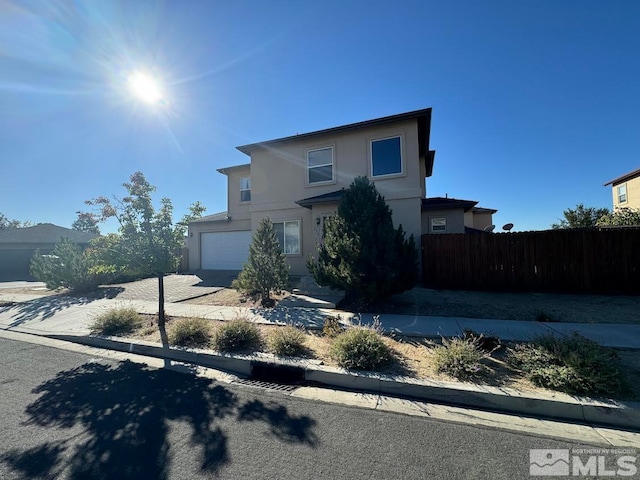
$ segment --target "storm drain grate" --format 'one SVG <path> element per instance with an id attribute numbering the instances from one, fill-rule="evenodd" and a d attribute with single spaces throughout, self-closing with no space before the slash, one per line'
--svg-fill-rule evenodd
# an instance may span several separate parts
<path id="1" fill-rule="evenodd" d="M 288 393 L 292 392 L 299 387 L 295 385 L 289 385 L 270 382 L 265 381 L 261 380 L 249 379 L 238 379 L 232 383 L 244 385 L 257 388 L 261 388 Z"/>

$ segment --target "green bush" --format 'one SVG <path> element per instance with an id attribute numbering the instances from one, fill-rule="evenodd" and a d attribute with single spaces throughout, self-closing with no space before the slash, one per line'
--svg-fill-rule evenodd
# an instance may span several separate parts
<path id="1" fill-rule="evenodd" d="M 536 385 L 561 391 L 572 394 L 597 394 L 616 395 L 624 392 L 628 387 L 615 350 L 600 345 L 574 332 L 570 337 L 542 336 L 527 344 L 519 344 L 509 351 L 509 362 L 524 372 L 526 376 Z"/>
<path id="2" fill-rule="evenodd" d="M 488 356 L 480 346 L 477 338 L 454 338 L 450 340 L 443 339 L 443 344 L 433 349 L 435 366 L 438 373 L 443 373 L 459 379 L 464 379 L 476 376 L 484 371 L 486 367 L 481 362 Z"/>
<path id="3" fill-rule="evenodd" d="M 37 279 L 44 282 L 49 289 L 67 288 L 74 292 L 81 293 L 95 290 L 101 282 L 102 276 L 95 273 L 92 269 L 92 264 L 90 259 L 80 247 L 64 237 L 54 248 L 50 255 L 41 255 L 38 250 L 30 262 L 30 273 Z"/>
<path id="4" fill-rule="evenodd" d="M 276 355 L 283 356 L 299 356 L 303 354 L 305 350 L 305 334 L 299 329 L 292 326 L 286 326 L 284 327 L 279 327 L 269 335 L 268 344 L 269 350 Z"/>
<path id="5" fill-rule="evenodd" d="M 209 345 L 211 338 L 211 324 L 208 320 L 201 318 L 186 318 L 176 322 L 174 327 L 170 333 L 170 344 L 186 347 L 205 347 Z"/>
<path id="6" fill-rule="evenodd" d="M 256 350 L 260 348 L 263 342 L 261 334 L 259 330 L 255 324 L 245 319 L 235 319 L 225 323 L 216 330 L 213 335 L 212 344 L 215 349 L 219 351 L 227 351 Z"/>
<path id="7" fill-rule="evenodd" d="M 343 191 L 336 216 L 327 219 L 323 228 L 323 242 L 318 247 L 315 257 L 308 257 L 307 264 L 309 271 L 319 285 L 345 290 L 344 302 L 353 308 L 364 307 L 378 303 L 391 296 L 413 288 L 418 281 L 418 253 L 413 236 L 407 238 L 401 225 L 394 227 L 392 211 L 374 184 L 365 177 L 356 177 L 348 188 Z"/>
<path id="8" fill-rule="evenodd" d="M 127 334 L 132 332 L 142 326 L 142 319 L 135 309 L 131 308 L 113 308 L 101 314 L 96 317 L 90 328 L 91 333 L 96 334 L 114 336 Z"/>
<path id="9" fill-rule="evenodd" d="M 323 325 L 323 335 L 330 338 L 334 338 L 345 331 L 345 328 L 340 322 L 341 319 L 339 315 L 335 316 L 331 315 L 324 318 Z"/>
<path id="10" fill-rule="evenodd" d="M 361 327 L 353 327 L 337 336 L 330 350 L 331 357 L 335 359 L 340 366 L 347 369 L 364 370 L 372 370 L 389 363 L 393 360 L 393 355 L 391 350 L 384 342 L 381 336 L 376 332 L 370 329 Z"/>

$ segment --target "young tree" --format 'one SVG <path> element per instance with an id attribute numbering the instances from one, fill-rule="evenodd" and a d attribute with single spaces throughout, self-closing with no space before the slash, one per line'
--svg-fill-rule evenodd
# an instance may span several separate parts
<path id="1" fill-rule="evenodd" d="M 90 213 L 78 211 L 77 213 L 78 217 L 73 223 L 71 227 L 74 230 L 81 231 L 89 233 L 93 233 L 99 235 L 100 231 L 98 225 L 98 220 Z"/>
<path id="2" fill-rule="evenodd" d="M 205 209 L 201 203 L 197 202 L 190 206 L 190 211 L 179 223 L 173 224 L 173 207 L 169 198 L 162 198 L 160 208 L 156 210 L 152 201 L 152 194 L 157 189 L 149 183 L 141 172 L 137 172 L 130 176 L 130 182 L 123 184 L 128 193 L 126 197 L 112 201 L 104 196 L 84 202 L 97 208 L 96 221 L 104 221 L 109 218 L 115 218 L 119 224 L 119 239 L 114 242 L 112 237 L 109 242 L 109 255 L 117 269 L 127 268 L 135 271 L 142 275 L 152 275 L 158 278 L 158 323 L 163 343 L 168 345 L 165 326 L 164 297 L 164 285 L 163 278 L 166 273 L 175 272 L 179 263 L 178 252 L 182 244 L 188 222 L 201 216 Z"/>
<path id="3" fill-rule="evenodd" d="M 309 258 L 307 264 L 310 271 L 319 285 L 345 289 L 345 301 L 360 306 L 374 304 L 390 296 L 412 288 L 417 283 L 418 273 L 418 258 L 413 235 L 406 239 L 401 225 L 395 230 L 392 220 L 392 212 L 373 184 L 365 177 L 358 177 L 343 193 L 338 209 L 338 215 L 326 220 L 324 232 L 324 243 L 318 247 L 317 259 Z"/>
<path id="4" fill-rule="evenodd" d="M 602 216 L 597 223 L 598 226 L 635 226 L 640 225 L 640 209 L 626 208 L 627 207 L 617 209 L 612 212 Z"/>
<path id="5" fill-rule="evenodd" d="M 597 221 L 603 216 L 609 214 L 609 210 L 606 208 L 586 207 L 581 203 L 576 206 L 576 209 L 568 209 L 563 211 L 564 218 L 559 220 L 561 222 L 552 224 L 552 229 L 583 228 L 596 226 Z"/>
<path id="6" fill-rule="evenodd" d="M 271 298 L 271 292 L 278 293 L 287 286 L 289 278 L 289 266 L 277 238 L 273 224 L 269 218 L 265 218 L 260 223 L 253 237 L 250 247 L 248 262 L 244 266 L 238 277 L 234 282 L 233 286 L 239 290 L 250 293 L 258 292 L 261 296 L 261 302 L 264 307 L 272 307 L 274 302 Z"/>

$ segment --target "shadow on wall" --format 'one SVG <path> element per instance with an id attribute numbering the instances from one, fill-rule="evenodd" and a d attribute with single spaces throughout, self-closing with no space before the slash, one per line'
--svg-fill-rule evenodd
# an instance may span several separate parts
<path id="1" fill-rule="evenodd" d="M 115 479 L 168 478 L 168 467 L 171 463 L 169 436 L 169 421 L 173 431 L 176 427 L 173 421 L 190 427 L 191 441 L 200 471 L 214 474 L 231 461 L 227 447 L 227 436 L 219 424 L 221 418 L 232 417 L 241 422 L 264 422 L 269 425 L 271 434 L 281 441 L 299 443 L 312 447 L 316 446 L 315 420 L 305 416 L 291 416 L 283 405 L 252 401 L 241 405 L 233 392 L 207 379 L 165 370 L 155 370 L 130 362 L 124 362 L 115 367 L 96 363 L 87 363 L 75 369 L 59 372 L 56 377 L 39 385 L 32 392 L 41 396 L 26 408 L 27 424 L 68 429 L 82 427 L 85 432 L 75 446 L 68 440 L 46 442 L 27 450 L 13 449 L 2 455 L 0 460 L 23 478 L 58 478 L 64 471 L 70 478 Z"/>

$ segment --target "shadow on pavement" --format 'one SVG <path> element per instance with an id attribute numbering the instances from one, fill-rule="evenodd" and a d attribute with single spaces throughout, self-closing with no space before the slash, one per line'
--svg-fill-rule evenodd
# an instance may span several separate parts
<path id="1" fill-rule="evenodd" d="M 0 307 L 0 314 L 11 310 L 15 311 L 13 316 L 15 319 L 10 325 L 10 327 L 15 327 L 32 320 L 39 318 L 42 320 L 48 319 L 57 313 L 65 309 L 75 306 L 86 305 L 94 301 L 105 298 L 110 299 L 114 298 L 124 289 L 117 287 L 108 287 L 82 296 L 78 295 L 55 295 L 43 297 L 33 300 L 10 305 L 5 307 Z"/>
<path id="2" fill-rule="evenodd" d="M 296 417 L 291 417 L 288 413 L 285 407 L 274 402 L 270 402 L 268 405 L 259 400 L 253 400 L 240 407 L 238 414 L 238 420 L 243 421 L 263 421 L 270 425 L 270 430 L 272 434 L 282 441 L 289 443 L 304 443 L 310 446 L 316 446 L 317 442 L 317 438 L 313 431 L 316 421 L 311 418 L 306 416 Z"/>
<path id="3" fill-rule="evenodd" d="M 50 428 L 83 428 L 84 432 L 64 441 L 48 442 L 26 450 L 14 449 L 3 455 L 0 460 L 24 478 L 57 478 L 64 473 L 70 478 L 113 479 L 168 478 L 171 461 L 169 430 L 176 429 L 175 421 L 190 427 L 190 440 L 197 453 L 199 470 L 216 475 L 230 460 L 227 445 L 227 436 L 217 423 L 222 418 L 237 415 L 239 420 L 263 421 L 271 425 L 271 431 L 278 439 L 315 446 L 314 420 L 307 417 L 291 417 L 284 406 L 276 405 L 265 406 L 260 401 L 240 405 L 234 393 L 210 380 L 165 370 L 155 370 L 130 362 L 124 362 L 115 367 L 96 363 L 87 363 L 74 369 L 63 371 L 34 389 L 32 393 L 41 396 L 26 408 L 27 424 Z"/>
<path id="4" fill-rule="evenodd" d="M 268 321 L 276 323 L 278 322 L 296 326 L 302 326 L 314 329 L 322 329 L 324 320 L 327 314 L 316 308 L 310 308 L 298 307 L 294 308 L 280 307 L 276 307 L 271 309 L 257 308 L 249 308 L 251 314 L 259 316 Z"/>
<path id="5" fill-rule="evenodd" d="M 198 270 L 190 274 L 196 275 L 201 281 L 193 285 L 196 287 L 223 287 L 227 288 L 231 287 L 231 283 L 237 278 L 239 271 L 235 270 L 220 270 L 216 271 L 210 270 Z"/>

